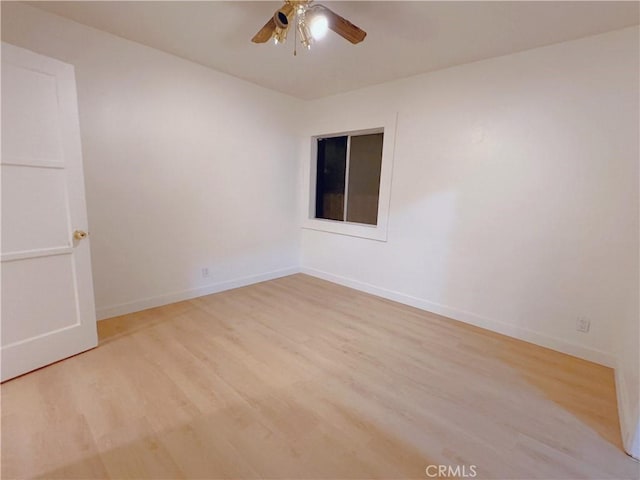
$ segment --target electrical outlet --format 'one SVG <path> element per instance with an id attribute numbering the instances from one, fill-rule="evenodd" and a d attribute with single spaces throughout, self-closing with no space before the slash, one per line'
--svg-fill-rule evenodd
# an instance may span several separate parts
<path id="1" fill-rule="evenodd" d="M 589 319 L 585 317 L 578 317 L 576 323 L 576 330 L 580 332 L 587 333 L 589 332 L 590 328 L 590 323 L 591 323 Z"/>
<path id="2" fill-rule="evenodd" d="M 204 278 L 208 278 L 210 277 L 210 273 L 208 268 L 207 267 L 203 267 L 201 271 L 202 277 Z"/>

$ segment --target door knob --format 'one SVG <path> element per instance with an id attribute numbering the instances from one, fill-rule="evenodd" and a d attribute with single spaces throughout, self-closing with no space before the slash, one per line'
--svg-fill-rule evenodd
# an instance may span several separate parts
<path id="1" fill-rule="evenodd" d="M 81 240 L 87 237 L 88 234 L 85 231 L 81 230 L 75 230 L 73 235 L 76 240 Z"/>

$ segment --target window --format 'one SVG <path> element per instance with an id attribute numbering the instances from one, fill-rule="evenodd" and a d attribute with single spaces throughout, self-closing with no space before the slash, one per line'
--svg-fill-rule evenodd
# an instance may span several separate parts
<path id="1" fill-rule="evenodd" d="M 317 146 L 315 218 L 372 225 L 377 225 L 383 143 L 384 133 L 379 132 L 357 135 L 346 135 L 331 137 L 317 137 Z"/>
<path id="2" fill-rule="evenodd" d="M 302 209 L 302 228 L 306 229 L 379 241 L 387 241 L 397 114 L 379 115 L 375 113 L 364 115 L 358 111 L 351 115 L 334 115 L 312 119 L 310 127 L 303 135 L 309 140 L 304 150 L 303 177 L 304 196 L 307 208 Z"/>

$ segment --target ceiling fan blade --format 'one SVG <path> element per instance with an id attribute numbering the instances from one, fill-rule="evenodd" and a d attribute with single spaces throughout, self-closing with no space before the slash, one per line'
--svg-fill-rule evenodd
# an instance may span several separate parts
<path id="1" fill-rule="evenodd" d="M 276 24 L 274 19 L 272 16 L 267 23 L 255 34 L 251 41 L 255 43 L 264 43 L 268 41 L 272 36 L 276 28 Z"/>
<path id="2" fill-rule="evenodd" d="M 328 20 L 328 27 L 333 31 L 353 44 L 359 43 L 363 41 L 367 34 L 366 32 L 353 24 L 341 16 L 332 11 L 322 4 L 322 6 Z"/>

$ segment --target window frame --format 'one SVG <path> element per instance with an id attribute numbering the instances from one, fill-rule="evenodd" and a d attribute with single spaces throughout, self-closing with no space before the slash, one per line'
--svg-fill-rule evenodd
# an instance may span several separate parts
<path id="1" fill-rule="evenodd" d="M 383 118 L 371 118 L 364 121 L 341 122 L 335 121 L 335 128 L 325 128 L 323 133 L 309 132 L 306 136 L 309 140 L 305 149 L 307 159 L 304 164 L 305 192 L 306 205 L 302 222 L 302 228 L 312 230 L 357 237 L 386 242 L 388 237 L 388 225 L 393 167 L 397 116 L 393 114 Z M 374 133 L 384 133 L 378 204 L 378 212 L 377 225 L 372 225 L 335 220 L 315 218 L 316 207 L 317 139 L 330 137 L 366 135 Z"/>

